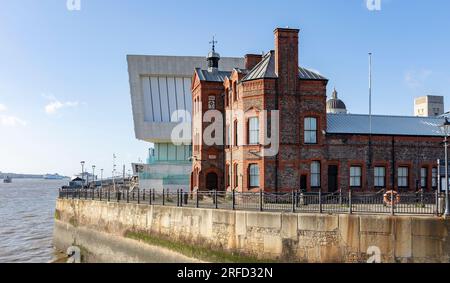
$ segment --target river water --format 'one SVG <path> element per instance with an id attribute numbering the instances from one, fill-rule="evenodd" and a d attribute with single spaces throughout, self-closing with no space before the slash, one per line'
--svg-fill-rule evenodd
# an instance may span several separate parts
<path id="1" fill-rule="evenodd" d="M 69 182 L 65 180 L 22 179 L 14 179 L 12 184 L 5 184 L 0 179 L 0 263 L 45 263 L 51 261 L 54 254 L 52 244 L 52 238 L 54 219 L 55 206 L 59 188 Z"/>

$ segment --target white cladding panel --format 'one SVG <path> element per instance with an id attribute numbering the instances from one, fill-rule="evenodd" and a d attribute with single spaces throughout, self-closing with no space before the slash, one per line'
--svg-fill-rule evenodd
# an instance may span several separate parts
<path id="1" fill-rule="evenodd" d="M 134 125 L 136 138 L 149 142 L 158 143 L 164 143 L 171 142 L 171 137 L 172 129 L 178 124 L 175 122 L 171 122 L 172 113 L 177 110 L 185 110 L 191 114 L 192 110 L 191 79 L 195 68 L 200 68 L 205 69 L 208 67 L 205 57 L 179 56 L 149 56 L 129 55 L 127 57 Z M 230 71 L 234 68 L 244 68 L 244 58 L 231 58 L 223 57 L 220 61 L 220 69 L 224 71 Z M 185 120 L 185 122 L 187 117 L 173 117 Z M 191 156 L 186 151 L 186 156 Z M 177 156 L 181 154 L 177 152 Z"/>
<path id="2" fill-rule="evenodd" d="M 169 109 L 169 115 L 170 115 L 169 119 L 173 122 L 174 122 L 178 121 L 178 117 L 176 114 L 176 112 L 178 108 L 177 97 L 175 83 L 175 78 L 168 78 L 170 77 L 167 78 L 168 84 L 168 89 Z M 175 112 L 175 116 L 174 114 Z"/>
<path id="3" fill-rule="evenodd" d="M 190 88 L 191 84 L 191 78 L 180 78 L 164 76 L 152 76 L 150 77 L 141 77 L 141 81 L 144 98 L 144 112 L 145 122 L 174 122 L 178 122 L 178 117 L 176 116 L 174 121 L 171 118 L 173 113 L 174 113 L 178 110 L 185 110 L 191 114 L 192 108 L 192 96 Z M 187 118 L 183 117 L 181 118 L 185 119 Z"/>

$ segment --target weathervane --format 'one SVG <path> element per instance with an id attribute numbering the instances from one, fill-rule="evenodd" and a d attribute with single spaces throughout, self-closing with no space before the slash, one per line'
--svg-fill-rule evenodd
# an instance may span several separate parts
<path id="1" fill-rule="evenodd" d="M 208 43 L 212 44 L 212 51 L 215 52 L 215 44 L 219 42 L 215 40 L 215 36 L 213 36 L 213 40 Z"/>

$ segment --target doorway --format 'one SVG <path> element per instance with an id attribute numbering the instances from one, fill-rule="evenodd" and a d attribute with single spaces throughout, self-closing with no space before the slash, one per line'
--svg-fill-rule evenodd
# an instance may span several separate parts
<path id="1" fill-rule="evenodd" d="M 307 175 L 301 175 L 300 184 L 300 190 L 304 192 L 308 191 L 307 190 Z"/>
<path id="2" fill-rule="evenodd" d="M 328 192 L 333 193 L 338 191 L 338 166 L 336 165 L 330 165 L 328 168 Z"/>
<path id="3" fill-rule="evenodd" d="M 207 190 L 211 190 L 210 191 L 214 190 L 218 190 L 218 175 L 215 173 L 208 173 L 206 177 L 206 186 Z"/>

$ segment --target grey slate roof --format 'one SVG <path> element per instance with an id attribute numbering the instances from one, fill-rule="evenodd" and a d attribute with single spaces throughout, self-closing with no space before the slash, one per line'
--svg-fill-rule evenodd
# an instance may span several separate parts
<path id="1" fill-rule="evenodd" d="M 248 81 L 258 79 L 273 79 L 278 77 L 275 72 L 275 51 L 272 50 L 263 56 L 262 61 L 258 64 L 244 77 L 242 81 Z M 328 79 L 312 71 L 305 68 L 299 67 L 299 78 L 305 80 L 326 80 Z"/>
<path id="2" fill-rule="evenodd" d="M 372 115 L 372 134 L 377 135 L 389 135 L 412 136 L 429 136 L 442 137 L 443 135 L 439 127 L 444 122 L 444 118 L 432 117 L 420 117 L 394 116 Z M 369 115 L 341 114 L 327 114 L 327 121 L 328 125 L 327 129 L 327 133 L 332 134 L 370 134 L 369 123 Z"/>
<path id="3" fill-rule="evenodd" d="M 277 78 L 277 76 L 275 72 L 275 60 L 274 51 L 271 51 L 266 54 L 263 57 L 260 63 L 259 63 L 241 80 L 244 81 L 248 81 L 257 79 L 268 78 Z"/>
<path id="4" fill-rule="evenodd" d="M 321 75 L 305 68 L 299 67 L 299 73 L 300 79 L 309 80 L 328 80 L 328 79 Z"/>
<path id="5" fill-rule="evenodd" d="M 199 77 L 199 78 L 201 81 L 220 82 L 224 82 L 225 78 L 230 76 L 231 74 L 231 72 L 227 71 L 216 71 L 210 72 L 207 70 L 203 70 L 199 68 L 196 68 L 195 71 Z"/>

